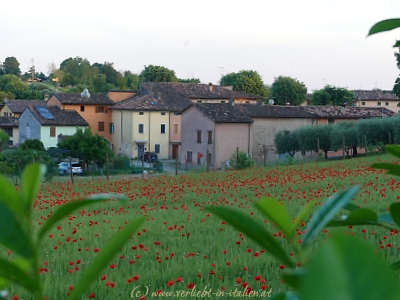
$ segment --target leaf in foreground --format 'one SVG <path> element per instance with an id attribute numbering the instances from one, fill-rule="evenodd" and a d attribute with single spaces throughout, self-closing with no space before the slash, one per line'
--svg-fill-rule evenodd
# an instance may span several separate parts
<path id="1" fill-rule="evenodd" d="M 335 300 L 339 299 L 354 300 L 362 299 L 367 300 L 385 299 L 386 300 L 396 300 L 400 299 L 400 288 L 396 276 L 390 268 L 382 258 L 375 254 L 373 249 L 366 243 L 353 237 L 340 235 L 334 235 L 329 240 L 327 244 L 318 249 L 311 261 L 307 274 L 301 282 L 300 289 L 300 295 L 301 299 L 315 300 L 313 299 Z"/>
<path id="2" fill-rule="evenodd" d="M 244 234 L 250 238 L 272 254 L 278 259 L 285 264 L 290 267 L 294 267 L 294 263 L 285 252 L 273 236 L 269 233 L 260 225 L 245 215 L 236 211 L 221 207 L 207 207 L 208 210 L 217 215 L 235 227 Z"/>

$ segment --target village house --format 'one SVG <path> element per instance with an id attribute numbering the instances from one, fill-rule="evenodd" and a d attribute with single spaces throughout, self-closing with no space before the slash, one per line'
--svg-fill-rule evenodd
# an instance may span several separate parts
<path id="1" fill-rule="evenodd" d="M 398 105 L 400 101 L 398 97 L 391 91 L 385 90 L 353 90 L 354 96 L 353 105 L 360 107 L 368 107 L 385 108 L 397 113 L 400 111 L 400 107 Z"/>
<path id="2" fill-rule="evenodd" d="M 0 129 L 4 131 L 8 134 L 9 138 L 9 145 L 10 147 L 18 145 L 19 133 L 18 127 L 19 121 L 17 117 L 16 117 L 2 116 L 4 117 L 0 117 Z"/>
<path id="3" fill-rule="evenodd" d="M 0 116 L 11 117 L 20 117 L 21 115 L 24 111 L 29 105 L 46 105 L 46 102 L 43 100 L 4 100 L 0 105 Z"/>
<path id="4" fill-rule="evenodd" d="M 182 117 L 182 155 L 180 161 L 182 165 L 205 165 L 207 162 L 207 152 L 211 167 L 216 168 L 223 168 L 232 155 L 238 150 L 249 154 L 252 153 L 252 126 L 253 120 L 241 112 L 231 103 L 195 103 L 186 108 L 180 113 Z"/>
<path id="5" fill-rule="evenodd" d="M 75 134 L 78 128 L 83 129 L 87 128 L 89 125 L 75 110 L 64 110 L 57 106 L 46 106 L 32 105 L 27 107 L 20 117 L 19 120 L 19 145 L 28 139 L 36 139 L 41 140 L 45 148 L 57 147 L 57 144 L 64 138 Z"/>

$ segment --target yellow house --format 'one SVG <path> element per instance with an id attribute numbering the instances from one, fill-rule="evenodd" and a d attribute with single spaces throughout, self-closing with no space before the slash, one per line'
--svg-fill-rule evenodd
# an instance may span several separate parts
<path id="1" fill-rule="evenodd" d="M 396 113 L 400 112 L 400 107 L 398 107 L 400 100 L 392 91 L 384 90 L 353 90 L 354 96 L 353 105 L 360 107 L 368 107 L 383 108 L 388 109 Z"/>

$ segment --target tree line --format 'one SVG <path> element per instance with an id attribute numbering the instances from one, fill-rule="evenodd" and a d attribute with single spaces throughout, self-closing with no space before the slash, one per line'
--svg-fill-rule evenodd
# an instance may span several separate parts
<path id="1" fill-rule="evenodd" d="M 293 157 L 298 151 L 305 155 L 305 152 L 313 151 L 317 153 L 323 152 L 326 159 L 328 157 L 328 151 L 336 151 L 342 149 L 348 157 L 357 155 L 357 149 L 360 148 L 375 150 L 382 150 L 383 146 L 387 144 L 400 144 L 400 117 L 387 117 L 381 119 L 377 118 L 371 119 L 366 119 L 355 122 L 341 122 L 333 124 L 308 126 L 303 126 L 295 130 L 291 131 L 285 129 L 277 132 L 274 138 L 277 154 L 282 154 L 286 153 Z"/>
<path id="2" fill-rule="evenodd" d="M 14 57 L 8 57 L 0 65 L 0 99 L 43 99 L 45 94 L 50 94 L 56 91 L 63 92 L 79 93 L 87 87 L 91 93 L 105 93 L 111 90 L 132 90 L 137 91 L 141 82 L 169 82 L 200 83 L 200 79 L 196 78 L 181 79 L 176 76 L 175 71 L 162 66 L 148 65 L 139 74 L 135 74 L 130 71 L 117 71 L 112 62 L 96 63 L 91 64 L 86 58 L 77 57 L 65 59 L 59 66 L 53 63 L 49 64 L 48 76 L 42 73 L 36 73 L 34 65 L 25 73 L 21 73 L 19 61 Z M 256 70 L 244 70 L 237 72 L 229 73 L 222 76 L 219 82 L 221 86 L 231 86 L 234 90 L 260 96 L 266 103 L 273 99 L 275 105 L 299 105 L 307 101 L 307 88 L 303 82 L 287 76 L 278 76 L 271 85 L 266 85 Z M 327 85 L 323 89 L 312 92 L 311 105 L 325 105 L 329 104 L 342 105 L 347 102 L 351 104 L 354 96 L 352 92 L 344 88 Z"/>

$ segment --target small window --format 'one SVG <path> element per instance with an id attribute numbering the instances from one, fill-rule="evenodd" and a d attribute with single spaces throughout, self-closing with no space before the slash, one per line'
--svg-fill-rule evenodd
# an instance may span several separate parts
<path id="1" fill-rule="evenodd" d="M 139 124 L 138 127 L 138 133 L 143 134 L 144 132 L 144 124 Z"/>
<path id="2" fill-rule="evenodd" d="M 105 107 L 103 106 L 97 106 L 96 109 L 96 113 L 105 113 Z"/>
<path id="3" fill-rule="evenodd" d="M 100 132 L 104 132 L 104 122 L 98 122 L 98 131 Z"/>
<path id="4" fill-rule="evenodd" d="M 85 107 L 84 106 L 80 106 L 80 111 L 83 112 L 85 111 Z"/>
<path id="5" fill-rule="evenodd" d="M 139 115 L 144 115 L 144 112 L 139 112 Z"/>
<path id="6" fill-rule="evenodd" d="M 389 106 L 389 102 L 385 102 L 385 106 Z"/>
<path id="7" fill-rule="evenodd" d="M 250 101 L 248 100 L 246 101 L 244 102 L 246 103 L 250 103 Z"/>
<path id="8" fill-rule="evenodd" d="M 165 134 L 166 132 L 166 125 L 165 124 L 161 124 L 161 134 Z"/>
<path id="9" fill-rule="evenodd" d="M 56 135 L 56 127 L 50 127 L 50 137 L 55 137 Z"/>
<path id="10" fill-rule="evenodd" d="M 29 127 L 29 123 L 27 123 L 26 126 Z"/>
<path id="11" fill-rule="evenodd" d="M 8 143 L 11 148 L 13 145 L 13 141 L 11 140 L 9 140 L 9 143 Z"/>
<path id="12" fill-rule="evenodd" d="M 202 143 L 202 131 L 197 131 L 197 143 Z"/>
<path id="13" fill-rule="evenodd" d="M 161 115 L 164 116 L 167 114 L 165 112 L 161 112 Z"/>
<path id="14" fill-rule="evenodd" d="M 11 128 L 3 128 L 3 130 L 7 133 L 9 137 L 13 137 L 13 129 Z"/>
<path id="15" fill-rule="evenodd" d="M 381 102 L 377 102 L 377 105 L 380 106 L 381 106 Z"/>
<path id="16" fill-rule="evenodd" d="M 219 102 L 221 103 L 225 103 L 227 102 L 223 100 L 221 101 Z"/>
<path id="17" fill-rule="evenodd" d="M 180 114 L 178 112 L 174 112 L 174 116 L 178 116 Z"/>
<path id="18" fill-rule="evenodd" d="M 8 117 L 6 116 L 8 116 L 8 112 L 4 112 L 4 116 Z"/>
<path id="19" fill-rule="evenodd" d="M 155 151 L 158 155 L 160 152 L 160 144 L 155 144 Z"/>
<path id="20" fill-rule="evenodd" d="M 173 124 L 173 134 L 178 134 L 178 124 Z"/>
<path id="21" fill-rule="evenodd" d="M 188 163 L 192 163 L 192 151 L 187 151 L 187 161 Z"/>
<path id="22" fill-rule="evenodd" d="M 329 120 L 328 118 L 328 124 L 334 124 L 334 119 L 330 118 Z"/>
<path id="23" fill-rule="evenodd" d="M 115 124 L 111 123 L 109 125 L 109 130 L 110 134 L 114 134 L 114 125 Z"/>
<path id="24" fill-rule="evenodd" d="M 364 106 L 366 105 L 366 102 L 361 102 L 361 105 Z"/>
<path id="25" fill-rule="evenodd" d="M 208 144 L 212 144 L 212 139 L 213 131 L 208 131 Z"/>
<path id="26" fill-rule="evenodd" d="M 197 100 L 197 103 L 202 103 L 202 100 Z"/>

